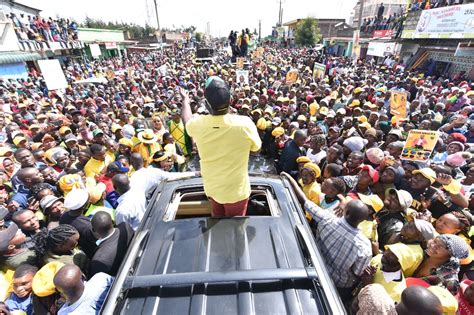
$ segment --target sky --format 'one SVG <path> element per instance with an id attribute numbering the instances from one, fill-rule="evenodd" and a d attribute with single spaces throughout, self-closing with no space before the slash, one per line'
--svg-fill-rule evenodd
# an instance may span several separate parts
<path id="1" fill-rule="evenodd" d="M 209 23 L 211 35 L 227 37 L 231 30 L 241 30 L 241 28 L 258 29 L 258 21 L 261 20 L 262 36 L 270 35 L 272 26 L 277 22 L 279 4 L 278 0 L 242 0 L 238 1 L 200 0 L 156 0 L 158 5 L 158 13 L 160 21 L 160 26 L 168 28 L 193 25 L 197 27 L 198 31 L 205 32 L 206 24 Z M 42 9 L 42 17 L 59 16 L 73 18 L 80 22 L 87 16 L 94 18 L 99 18 L 105 21 L 121 21 L 145 25 L 150 14 L 150 24 L 156 27 L 156 19 L 154 13 L 153 0 L 77 0 L 73 1 L 55 0 L 21 0 L 18 1 Z M 357 0 L 286 0 L 282 3 L 283 11 L 283 23 L 299 18 L 304 18 L 310 16 L 317 18 L 344 18 L 348 20 Z"/>

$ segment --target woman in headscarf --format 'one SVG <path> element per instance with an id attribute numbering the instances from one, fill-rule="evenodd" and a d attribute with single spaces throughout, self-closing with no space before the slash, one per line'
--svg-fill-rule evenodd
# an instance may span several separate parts
<path id="1" fill-rule="evenodd" d="M 0 165 L 1 169 L 4 170 L 5 173 L 8 177 L 11 181 L 11 179 L 19 169 L 19 168 L 14 162 L 12 158 L 8 157 L 3 157 Z"/>
<path id="2" fill-rule="evenodd" d="M 364 148 L 368 141 L 358 136 L 352 136 L 354 137 L 347 138 L 343 143 L 343 153 L 345 157 L 349 156 L 350 153 L 356 151 L 363 151 Z"/>
<path id="3" fill-rule="evenodd" d="M 358 295 L 354 300 L 352 307 L 352 314 L 363 315 L 373 314 L 384 315 L 396 315 L 395 305 L 393 300 L 390 297 L 385 290 L 382 285 L 378 284 L 370 284 L 361 289 Z"/>
<path id="4" fill-rule="evenodd" d="M 316 204 L 320 204 L 320 199 L 321 189 L 319 184 L 316 179 L 320 177 L 321 173 L 319 166 L 313 163 L 306 163 L 303 167 L 300 174 L 301 178 L 300 184 L 302 187 L 302 189 L 307 198 Z M 311 216 L 307 212 L 306 217 L 311 221 Z"/>
<path id="5" fill-rule="evenodd" d="M 454 295 L 458 292 L 459 286 L 459 281 L 458 274 L 460 270 L 460 259 L 466 259 L 469 255 L 469 247 L 464 240 L 457 236 L 452 234 L 444 234 L 428 241 L 427 248 L 425 252 L 425 256 L 423 261 L 413 276 L 420 278 L 432 285 L 440 285 L 440 284 Z"/>

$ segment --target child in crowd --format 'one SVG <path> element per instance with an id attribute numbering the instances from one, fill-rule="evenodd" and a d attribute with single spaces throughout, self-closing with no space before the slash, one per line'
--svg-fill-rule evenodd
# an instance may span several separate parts
<path id="1" fill-rule="evenodd" d="M 29 315 L 33 315 L 32 292 L 32 284 L 33 278 L 37 271 L 37 267 L 26 264 L 21 264 L 15 271 L 13 277 L 13 291 L 5 302 L 8 307 L 10 311 L 22 311 Z"/>

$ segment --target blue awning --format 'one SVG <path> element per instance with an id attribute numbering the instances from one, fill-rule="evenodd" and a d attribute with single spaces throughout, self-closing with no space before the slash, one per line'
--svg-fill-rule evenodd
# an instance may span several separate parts
<path id="1" fill-rule="evenodd" d="M 42 59 L 42 57 L 39 53 L 35 52 L 23 52 L 19 51 L 17 52 L 0 52 L 0 64 L 9 64 L 22 62 L 31 61 Z"/>

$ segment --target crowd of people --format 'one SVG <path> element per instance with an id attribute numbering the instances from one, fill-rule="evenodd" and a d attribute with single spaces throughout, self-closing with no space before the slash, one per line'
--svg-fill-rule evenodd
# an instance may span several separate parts
<path id="1" fill-rule="evenodd" d="M 377 16 L 370 18 L 364 19 L 361 25 L 360 32 L 372 34 L 374 31 L 387 30 L 392 30 L 396 33 L 401 33 L 401 29 L 403 28 L 403 24 L 405 20 L 405 13 L 396 14 L 398 13 L 394 13 L 390 15 L 391 16 L 378 18 Z"/>
<path id="2" fill-rule="evenodd" d="M 232 60 L 234 63 L 237 57 L 246 57 L 252 40 L 253 43 L 253 34 L 248 29 L 242 30 L 240 34 L 238 31 L 231 31 L 228 38 L 229 44 L 232 51 Z"/>
<path id="3" fill-rule="evenodd" d="M 469 315 L 474 309 L 472 238 L 474 174 L 472 159 L 474 136 L 474 85 L 464 78 L 427 77 L 418 72 L 408 72 L 396 64 L 390 67 L 339 57 L 326 56 L 309 49 L 281 49 L 270 45 L 250 64 L 248 84 L 242 85 L 236 80 L 236 67 L 229 56 L 220 56 L 218 63 L 196 63 L 193 51 L 175 48 L 161 52 L 131 53 L 124 57 L 82 62 L 72 61 L 63 69 L 70 86 L 64 91 L 48 91 L 40 74 L 25 80 L 0 80 L 0 252 L 2 267 L 0 282 L 2 309 L 22 310 L 28 313 L 90 314 L 98 312 L 134 234 L 144 216 L 149 194 L 165 179 L 202 175 L 186 167 L 194 159 L 201 157 L 201 169 L 206 191 L 213 203 L 213 215 L 245 215 L 247 191 L 224 189 L 232 180 L 245 181 L 244 175 L 225 173 L 236 158 L 240 168 L 250 152 L 274 163 L 276 169 L 288 178 L 301 202 L 330 275 L 343 301 L 354 314 L 437 314 L 453 310 Z M 402 157 L 407 133 L 414 129 L 438 131 L 439 139 L 433 152 L 425 162 L 416 162 Z M 222 138 L 205 132 L 202 125 L 223 122 L 236 125 L 235 143 L 241 150 L 216 162 L 212 155 L 221 156 Z M 390 110 L 391 95 L 393 91 L 405 93 L 407 100 L 406 117 L 393 116 Z M 103 84 L 79 85 L 72 82 L 91 77 L 105 77 L 109 68 L 118 71 L 114 78 Z M 326 64 L 324 77 L 314 77 L 312 71 L 314 62 Z M 289 83 L 285 80 L 291 70 L 298 72 L 296 81 Z M 219 185 L 213 178 L 228 178 Z"/>
<path id="4" fill-rule="evenodd" d="M 449 6 L 455 5 L 459 5 L 463 4 L 464 0 L 414 0 L 411 2 L 410 9 L 412 11 L 425 10 L 444 7 Z"/>
<path id="5" fill-rule="evenodd" d="M 22 13 L 18 15 L 12 12 L 7 16 L 13 24 L 17 37 L 22 48 L 24 50 L 28 47 L 29 50 L 50 48 L 50 42 L 59 42 L 62 48 L 70 48 L 67 44 L 78 39 L 78 24 L 72 20 L 62 18 L 54 19 L 50 17 L 46 18 L 39 16 L 29 15 Z"/>

